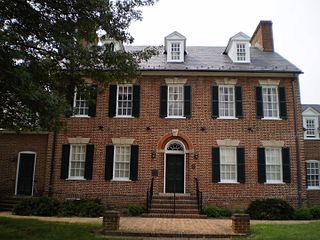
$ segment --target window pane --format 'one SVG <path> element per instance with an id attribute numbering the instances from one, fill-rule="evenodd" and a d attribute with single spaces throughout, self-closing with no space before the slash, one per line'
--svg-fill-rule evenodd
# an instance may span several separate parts
<path id="1" fill-rule="evenodd" d="M 117 116 L 132 116 L 132 105 L 133 93 L 133 89 L 132 85 L 118 85 L 117 107 Z"/>
<path id="2" fill-rule="evenodd" d="M 240 61 L 245 61 L 246 59 L 245 44 L 237 44 L 237 60 Z"/>
<path id="3" fill-rule="evenodd" d="M 221 147 L 220 150 L 220 174 L 221 182 L 236 182 L 237 180 L 237 167 L 236 152 L 236 148 L 234 147 Z"/>
<path id="4" fill-rule="evenodd" d="M 235 105 L 234 86 L 219 86 L 219 116 L 222 117 L 235 117 L 235 109 L 234 105 Z"/>
<path id="5" fill-rule="evenodd" d="M 131 147 L 129 146 L 115 146 L 114 166 L 114 178 L 117 179 L 129 179 L 130 173 L 130 163 L 131 151 Z"/>
<path id="6" fill-rule="evenodd" d="M 75 145 L 71 145 L 71 147 L 70 152 L 71 150 L 70 157 L 70 163 L 69 176 L 70 178 L 77 177 L 82 178 L 84 177 L 85 161 L 86 149 L 86 145 L 82 145 L 79 144 Z"/>
<path id="7" fill-rule="evenodd" d="M 315 162 L 307 162 L 307 179 L 308 187 L 320 187 L 319 178 L 319 162 L 313 161 Z"/>
<path id="8" fill-rule="evenodd" d="M 183 108 L 184 106 L 184 89 L 182 85 L 171 85 L 169 86 L 168 87 L 168 116 L 172 116 L 175 117 L 179 116 L 179 117 L 183 116 L 184 112 Z"/>
<path id="9" fill-rule="evenodd" d="M 264 87 L 262 88 L 263 92 L 263 103 L 264 117 L 269 118 L 277 118 L 279 117 L 278 96 L 278 88 L 274 86 L 269 86 L 271 87 Z"/>
<path id="10" fill-rule="evenodd" d="M 267 148 L 265 149 L 266 159 L 266 176 L 267 182 L 282 182 L 282 155 L 281 148 Z"/>
<path id="11" fill-rule="evenodd" d="M 76 89 L 75 93 L 74 104 L 73 108 L 73 112 L 75 116 L 88 116 L 89 108 L 87 100 L 82 96 L 81 95 Z"/>
<path id="12" fill-rule="evenodd" d="M 171 60 L 180 60 L 180 43 L 171 43 Z"/>

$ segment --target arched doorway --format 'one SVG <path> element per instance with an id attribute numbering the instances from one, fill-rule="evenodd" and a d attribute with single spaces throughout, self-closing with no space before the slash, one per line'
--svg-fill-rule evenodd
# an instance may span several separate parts
<path id="1" fill-rule="evenodd" d="M 181 141 L 177 140 L 172 140 L 167 143 L 165 147 L 164 160 L 164 193 L 185 193 L 185 189 L 186 163 L 186 150 L 184 145 Z"/>

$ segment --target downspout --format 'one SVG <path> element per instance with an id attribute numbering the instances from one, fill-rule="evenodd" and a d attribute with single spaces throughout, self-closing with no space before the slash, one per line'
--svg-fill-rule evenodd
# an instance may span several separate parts
<path id="1" fill-rule="evenodd" d="M 301 103 L 297 103 L 295 93 L 295 81 L 298 80 L 298 77 L 294 77 L 292 81 L 292 91 L 293 103 L 294 121 L 295 137 L 296 149 L 297 169 L 297 181 L 298 201 L 298 207 L 301 208 L 302 206 L 301 185 L 302 181 L 301 176 L 301 165 L 300 160 L 301 162 L 300 153 L 301 155 L 300 146 L 298 131 L 297 115 L 296 106 Z M 298 87 L 298 82 L 297 85 Z"/>
<path id="2" fill-rule="evenodd" d="M 53 192 L 53 188 L 52 184 L 53 180 L 53 176 L 54 162 L 56 149 L 57 135 L 56 131 L 54 131 L 52 146 L 51 160 L 50 165 L 50 169 L 49 184 L 48 195 L 51 196 L 52 196 Z"/>

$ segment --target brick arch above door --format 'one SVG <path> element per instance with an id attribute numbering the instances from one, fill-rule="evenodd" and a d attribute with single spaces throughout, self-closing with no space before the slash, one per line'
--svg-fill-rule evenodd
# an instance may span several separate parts
<path id="1" fill-rule="evenodd" d="M 167 133 L 162 136 L 159 140 L 157 145 L 157 149 L 158 151 L 162 151 L 164 150 L 167 143 L 172 140 L 180 140 L 184 145 L 186 149 L 186 152 L 190 152 L 193 151 L 193 145 L 191 139 L 185 134 L 176 129 L 173 129 L 171 133 Z"/>

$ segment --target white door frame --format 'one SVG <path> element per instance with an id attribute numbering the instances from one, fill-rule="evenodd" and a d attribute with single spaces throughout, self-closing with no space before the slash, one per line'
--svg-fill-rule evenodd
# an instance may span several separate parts
<path id="1" fill-rule="evenodd" d="M 164 184 L 163 193 L 166 193 L 166 161 L 167 155 L 183 155 L 184 157 L 184 181 L 184 188 L 183 193 L 186 193 L 186 150 L 185 146 L 182 141 L 175 139 L 174 139 L 170 141 L 165 145 L 164 158 Z M 183 151 L 177 151 L 167 150 L 168 146 L 174 143 L 177 143 L 181 145 L 183 147 Z"/>
<path id="2" fill-rule="evenodd" d="M 18 180 L 19 176 L 20 159 L 21 154 L 33 154 L 34 156 L 34 161 L 33 172 L 32 183 L 32 187 L 31 196 L 33 196 L 34 186 L 35 173 L 36 167 L 36 162 L 37 156 L 36 152 L 30 151 L 22 151 L 18 153 L 18 159 L 17 163 L 16 176 L 15 191 L 15 195 L 17 195 Z"/>

